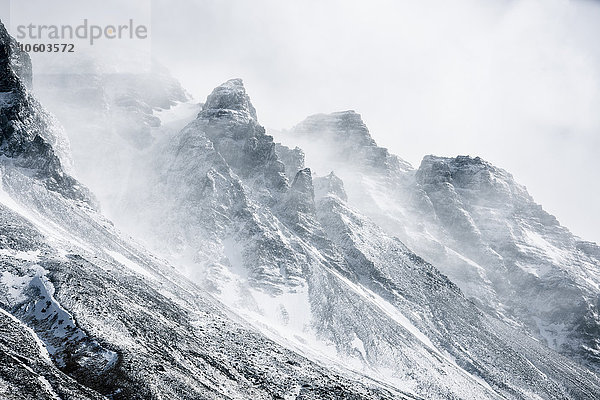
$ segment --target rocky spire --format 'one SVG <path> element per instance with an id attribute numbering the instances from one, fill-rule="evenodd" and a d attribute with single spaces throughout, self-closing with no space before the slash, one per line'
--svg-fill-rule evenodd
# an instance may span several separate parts
<path id="1" fill-rule="evenodd" d="M 383 170 L 391 174 L 412 170 L 412 166 L 407 162 L 390 153 L 386 148 L 379 147 L 371 135 L 360 114 L 352 110 L 330 113 L 328 114 L 317 114 L 308 117 L 293 128 L 290 133 L 289 141 L 300 145 L 301 148 L 318 145 L 322 149 L 321 153 L 335 163 L 346 163 L 350 162 L 356 167 L 363 169 L 375 169 L 379 171 Z"/>
<path id="2" fill-rule="evenodd" d="M 197 118 L 193 124 L 197 126 L 196 132 L 201 131 L 210 139 L 214 147 L 222 156 L 237 175 L 243 178 L 252 178 L 257 186 L 284 192 L 288 186 L 288 182 L 285 176 L 285 166 L 277 157 L 274 140 L 257 121 L 256 112 L 244 87 L 241 79 L 231 79 L 215 88 L 208 98 Z"/>
<path id="3" fill-rule="evenodd" d="M 313 181 L 314 185 L 315 197 L 316 200 L 319 200 L 329 195 L 333 195 L 339 197 L 342 201 L 347 201 L 347 195 L 345 191 L 343 181 L 332 171 L 329 175 L 322 177 L 316 177 Z"/>
<path id="4" fill-rule="evenodd" d="M 303 151 L 298 146 L 292 149 L 280 143 L 276 143 L 275 150 L 277 155 L 279 159 L 285 166 L 285 172 L 287 176 L 291 181 L 297 172 L 305 168 L 305 155 Z"/>
<path id="5" fill-rule="evenodd" d="M 242 114 L 246 114 L 256 122 L 257 118 L 256 111 L 250 100 L 250 98 L 246 92 L 242 79 L 231 79 L 217 87 L 213 91 L 207 98 L 200 115 L 207 117 L 223 114 L 225 112 L 234 112 Z"/>
<path id="6" fill-rule="evenodd" d="M 304 199 L 309 204 L 314 202 L 314 191 L 311 172 L 310 168 L 305 168 L 299 171 L 298 171 L 291 185 L 291 190 Z"/>

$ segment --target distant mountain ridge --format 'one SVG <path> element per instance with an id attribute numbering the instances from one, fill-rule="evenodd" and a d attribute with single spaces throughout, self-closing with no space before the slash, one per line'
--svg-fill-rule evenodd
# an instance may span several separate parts
<path id="1" fill-rule="evenodd" d="M 586 363 L 596 370 L 598 365 L 600 331 L 599 306 L 600 262 L 597 244 L 582 241 L 559 224 L 555 217 L 544 211 L 509 173 L 477 157 L 461 156 L 454 158 L 426 156 L 416 171 L 408 165 L 402 168 L 391 168 L 386 161 L 391 157 L 385 149 L 377 148 L 356 113 L 347 112 L 309 117 L 280 138 L 285 142 L 303 148 L 306 159 L 322 171 L 334 170 L 345 182 L 350 204 L 375 220 L 389 233 L 397 236 L 456 282 L 468 297 L 485 309 L 521 326 L 554 349 Z M 365 148 L 370 154 L 379 153 L 379 162 L 363 157 L 360 148 Z M 352 145 L 356 150 L 333 153 L 326 149 L 343 149 Z M 344 117 L 346 124 L 340 124 L 339 119 Z"/>

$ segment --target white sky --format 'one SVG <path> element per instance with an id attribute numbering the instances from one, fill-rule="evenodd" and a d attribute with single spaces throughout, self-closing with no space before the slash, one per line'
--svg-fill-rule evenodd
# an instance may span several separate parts
<path id="1" fill-rule="evenodd" d="M 312 113 L 353 109 L 361 113 L 375 140 L 417 167 L 425 154 L 452 156 L 460 154 L 478 155 L 511 172 L 547 210 L 557 216 L 561 223 L 585 239 L 600 242 L 600 157 L 600 2 L 577 0 L 362 0 L 145 0 L 88 2 L 56 0 L 49 9 L 40 10 L 40 0 L 20 0 L 12 13 L 30 17 L 34 11 L 74 23 L 84 18 L 119 23 L 131 17 L 145 23 L 151 13 L 152 56 L 169 68 L 197 100 L 203 101 L 215 86 L 232 77 L 243 77 L 262 124 L 269 128 L 289 128 Z"/>
<path id="2" fill-rule="evenodd" d="M 597 155 L 600 147 L 600 3 L 582 1 L 540 0 L 299 1 L 264 0 L 254 1 L 205 0 L 172 2 L 160 0 L 152 2 L 153 55 L 167 65 L 194 95 L 202 102 L 213 87 L 231 77 L 243 77 L 263 125 L 274 128 L 289 128 L 311 113 L 353 109 L 362 115 L 376 141 L 417 166 L 425 154 L 452 156 L 460 154 L 478 155 L 511 172 L 549 212 L 582 238 L 600 242 L 600 162 Z"/>

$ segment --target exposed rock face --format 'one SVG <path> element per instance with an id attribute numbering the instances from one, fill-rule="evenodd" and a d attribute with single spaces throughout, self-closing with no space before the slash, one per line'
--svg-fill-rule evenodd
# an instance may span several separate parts
<path id="1" fill-rule="evenodd" d="M 0 29 L 0 92 L 11 92 L 17 85 L 21 84 L 28 88 L 32 88 L 32 70 L 31 61 L 27 53 L 20 51 L 17 43 L 8 33 L 3 25 Z"/>
<path id="2" fill-rule="evenodd" d="M 294 127 L 291 134 L 303 138 L 301 148 L 307 150 L 318 149 L 323 158 L 330 157 L 332 161 L 337 160 L 346 163 L 351 163 L 359 170 L 385 170 L 388 174 L 393 175 L 412 169 L 411 165 L 396 156 L 389 153 L 387 149 L 378 146 L 372 138 L 360 115 L 351 110 L 327 114 L 318 114 L 309 117 Z"/>
<path id="3" fill-rule="evenodd" d="M 336 176 L 334 172 L 331 172 L 330 174 L 324 177 L 318 177 L 314 180 L 315 192 L 315 196 L 318 200 L 328 195 L 333 195 L 339 197 L 342 201 L 347 201 L 347 195 L 345 191 L 343 182 L 340 178 Z"/>
<path id="4" fill-rule="evenodd" d="M 308 167 L 297 172 L 291 186 L 292 196 L 298 198 L 302 205 L 299 205 L 301 212 L 314 212 L 314 191 L 311 171 Z"/>
<path id="5" fill-rule="evenodd" d="M 344 181 L 350 204 L 372 218 L 388 232 L 400 238 L 419 254 L 438 267 L 474 301 L 487 311 L 523 328 L 550 347 L 576 360 L 583 361 L 597 370 L 599 349 L 598 288 L 600 282 L 598 245 L 583 242 L 573 235 L 531 198 L 524 187 L 515 182 L 510 174 L 477 157 L 460 156 L 455 158 L 425 157 L 417 172 L 408 167 L 393 175 L 386 162 L 391 157 L 381 152 L 378 160 L 367 163 L 377 168 L 364 168 L 362 163 L 342 152 L 324 154 L 311 144 L 318 136 L 332 148 L 346 147 L 345 138 L 356 137 L 359 131 L 363 139 L 353 141 L 369 151 L 376 145 L 366 137 L 362 122 L 356 122 L 345 126 L 340 124 L 340 113 L 310 117 L 282 138 L 286 144 L 299 145 L 305 150 L 307 159 L 323 170 L 334 169 Z M 361 154 L 361 150 L 354 149 L 352 154 Z"/>
<path id="6" fill-rule="evenodd" d="M 272 136 L 266 135 L 264 128 L 257 123 L 256 112 L 246 92 L 241 79 L 232 79 L 217 87 L 208 97 L 197 119 L 198 124 L 197 129 L 203 131 L 211 141 L 216 149 L 224 158 L 235 173 L 243 178 L 252 177 L 255 181 L 256 187 L 262 187 L 279 192 L 286 190 L 288 183 L 284 175 L 285 166 L 277 157 Z"/>
<path id="7" fill-rule="evenodd" d="M 590 243 L 585 251 L 581 251 L 580 241 L 534 201 L 523 186 L 517 184 L 510 174 L 478 158 L 458 157 L 453 159 L 427 156 L 416 174 L 417 181 L 430 197 L 440 224 L 451 239 L 453 247 L 485 268 L 486 274 L 503 307 L 503 312 L 521 322 L 531 331 L 538 334 L 550 347 L 576 358 L 583 358 L 596 368 L 600 365 L 600 320 L 598 316 L 600 295 L 596 287 L 600 282 L 600 260 L 594 253 L 599 247 Z M 489 307 L 498 309 L 498 304 L 488 303 Z"/>
<path id="8" fill-rule="evenodd" d="M 219 116 L 226 112 L 238 112 L 241 117 L 257 121 L 256 111 L 252 104 L 249 97 L 246 92 L 241 79 L 232 79 L 217 87 L 208 97 L 203 107 L 203 116 L 208 117 L 211 115 Z"/>
<path id="9" fill-rule="evenodd" d="M 291 177 L 295 176 L 296 173 L 305 167 L 305 157 L 304 153 L 300 148 L 296 147 L 293 150 L 279 143 L 276 143 L 275 148 L 276 153 L 278 158 L 284 164 L 285 168 L 285 172 L 286 176 Z"/>
<path id="10" fill-rule="evenodd" d="M 31 65 L 28 55 L 20 51 L 15 41 L 7 32 L 4 26 L 0 24 L 0 155 L 8 158 L 9 162 L 19 167 L 31 170 L 51 190 L 58 192 L 67 197 L 93 205 L 93 201 L 88 191 L 67 173 L 70 165 L 70 159 L 68 155 L 68 142 L 62 130 L 52 116 L 48 114 L 26 88 L 31 85 Z"/>

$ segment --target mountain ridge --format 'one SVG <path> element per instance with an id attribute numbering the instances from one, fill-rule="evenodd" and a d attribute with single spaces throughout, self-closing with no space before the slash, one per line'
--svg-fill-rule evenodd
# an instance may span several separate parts
<path id="1" fill-rule="evenodd" d="M 294 150 L 276 144 L 249 112 L 251 104 L 238 79 L 217 87 L 209 97 L 207 109 L 180 132 L 166 138 L 151 160 L 161 158 L 156 179 L 149 183 L 152 195 L 150 203 L 160 200 L 160 206 L 152 210 L 127 209 L 132 221 L 146 220 L 153 233 L 154 250 L 185 265 L 189 275 L 260 330 L 307 351 L 313 346 L 330 343 L 329 357 L 356 362 L 372 374 L 371 368 L 389 368 L 385 380 L 425 397 L 494 398 L 499 395 L 521 398 L 530 390 L 551 398 L 587 386 L 561 388 L 562 380 L 544 363 L 548 362 L 564 372 L 572 367 L 558 367 L 567 360 L 551 353 L 520 333 L 513 332 L 519 339 L 508 339 L 509 328 L 503 325 L 495 335 L 496 324 L 465 299 L 460 290 L 434 268 L 343 201 L 344 185 L 332 175 L 325 179 L 314 176 L 310 159 L 303 163 L 301 147 Z M 401 175 L 400 163 L 379 163 L 372 155 L 381 155 L 386 160 L 396 159 L 383 150 L 366 153 L 364 171 L 392 167 L 384 174 L 386 181 Z M 492 349 L 502 361 L 491 365 L 484 355 Z M 421 380 L 407 375 L 409 365 L 420 372 Z M 502 378 L 507 375 L 528 377 L 523 381 Z M 528 359 L 536 360 L 540 367 L 531 368 Z M 463 348 L 452 340 L 453 335 L 460 338 Z M 445 371 L 446 380 L 436 373 L 436 369 Z M 585 372 L 578 379 L 594 379 Z M 539 379 L 546 384 L 531 384 Z"/>
<path id="2" fill-rule="evenodd" d="M 375 169 L 359 169 L 343 155 L 328 153 L 323 157 L 321 148 L 313 145 L 315 134 L 326 138 L 344 135 L 336 130 L 346 128 L 325 123 L 312 126 L 313 134 L 306 134 L 304 129 L 293 129 L 279 138 L 285 142 L 303 148 L 308 163 L 312 162 L 321 171 L 334 170 L 344 181 L 351 204 L 375 220 L 389 233 L 399 237 L 418 253 L 437 266 L 465 291 L 468 297 L 488 311 L 520 325 L 553 348 L 586 363 L 595 369 L 598 343 L 597 292 L 599 259 L 595 256 L 598 246 L 581 240 L 560 225 L 556 218 L 545 211 L 509 173 L 478 157 L 460 156 L 453 158 L 426 155 L 418 169 L 391 176 L 385 166 Z M 330 115 L 331 121 L 337 121 L 338 115 Z M 319 120 L 327 119 L 327 115 L 320 115 Z M 553 306 L 553 311 L 540 311 Z"/>
<path id="3" fill-rule="evenodd" d="M 330 398 L 369 399 L 416 398 L 391 387 L 346 370 L 325 368 L 269 340 L 218 303 L 204 290 L 181 276 L 173 267 L 144 250 L 132 239 L 122 234 L 96 210 L 74 198 L 48 187 L 44 175 L 28 173 L 28 169 L 8 161 L 6 157 L 0 159 L 0 329 L 0 396 L 11 400 L 70 399 L 249 398 L 264 399 L 291 396 L 312 399 Z M 27 100 L 21 103 L 22 110 L 34 119 L 44 114 L 35 102 Z M 30 154 L 41 163 L 56 159 L 50 143 L 42 142 L 49 151 Z M 10 134 L 28 136 L 25 130 L 13 130 Z M 17 115 L 5 112 L 10 119 L 1 122 L 12 123 Z"/>
<path id="4" fill-rule="evenodd" d="M 14 343 L 29 343 L 37 337 L 49 354 L 23 354 L 45 366 L 22 376 L 50 384 L 34 386 L 34 396 L 51 398 L 53 393 L 77 392 L 80 399 L 103 395 L 117 399 L 142 398 L 426 398 L 430 399 L 563 398 L 592 399 L 600 390 L 600 379 L 594 373 L 544 345 L 509 311 L 523 304 L 511 303 L 504 308 L 476 300 L 483 291 L 494 301 L 503 300 L 499 277 L 484 268 L 502 256 L 501 268 L 519 278 L 520 260 L 543 260 L 550 250 L 539 247 L 547 237 L 533 222 L 546 226 L 559 243 L 561 232 L 514 185 L 514 193 L 502 172 L 492 173 L 482 160 L 431 158 L 417 170 L 376 143 L 358 114 L 351 111 L 321 116 L 294 130 L 310 136 L 307 143 L 321 145 L 327 132 L 337 135 L 318 160 L 311 146 L 287 147 L 277 143 L 258 122 L 256 111 L 240 79 L 232 79 L 216 87 L 193 120 L 175 121 L 173 128 L 144 130 L 141 142 L 117 141 L 135 147 L 135 162 L 127 168 L 124 189 L 109 205 L 116 213 L 116 226 L 127 229 L 153 249 L 154 255 L 122 233 L 100 213 L 43 186 L 43 176 L 30 175 L 8 163 L 2 163 L 0 201 L 0 305 L 16 324 L 3 334 Z M 561 293 L 561 303 L 585 286 L 569 286 L 585 276 L 568 277 L 568 292 L 542 279 L 546 270 L 562 279 L 562 269 L 540 263 L 537 286 L 543 294 Z M 148 100 L 145 92 L 137 92 L 137 79 L 126 80 L 125 120 L 137 121 Z M 158 81 L 152 104 L 169 104 L 180 92 L 168 78 Z M 519 240 L 503 245 L 502 229 L 489 225 L 490 212 L 506 211 L 505 222 Z M 580 314 L 580 310 L 563 309 L 557 314 L 539 314 L 545 321 Z M 572 240 L 569 244 L 593 256 L 594 247 Z M 12 360 L 1 379 L 25 368 Z M 174 117 L 153 109 L 141 114 L 160 119 Z M 508 198 L 520 202 L 514 210 L 500 209 Z M 26 110 L 35 116 L 41 112 L 30 103 Z M 449 254 L 460 262 L 448 268 Z M 414 239 L 428 238 L 423 246 Z"/>

